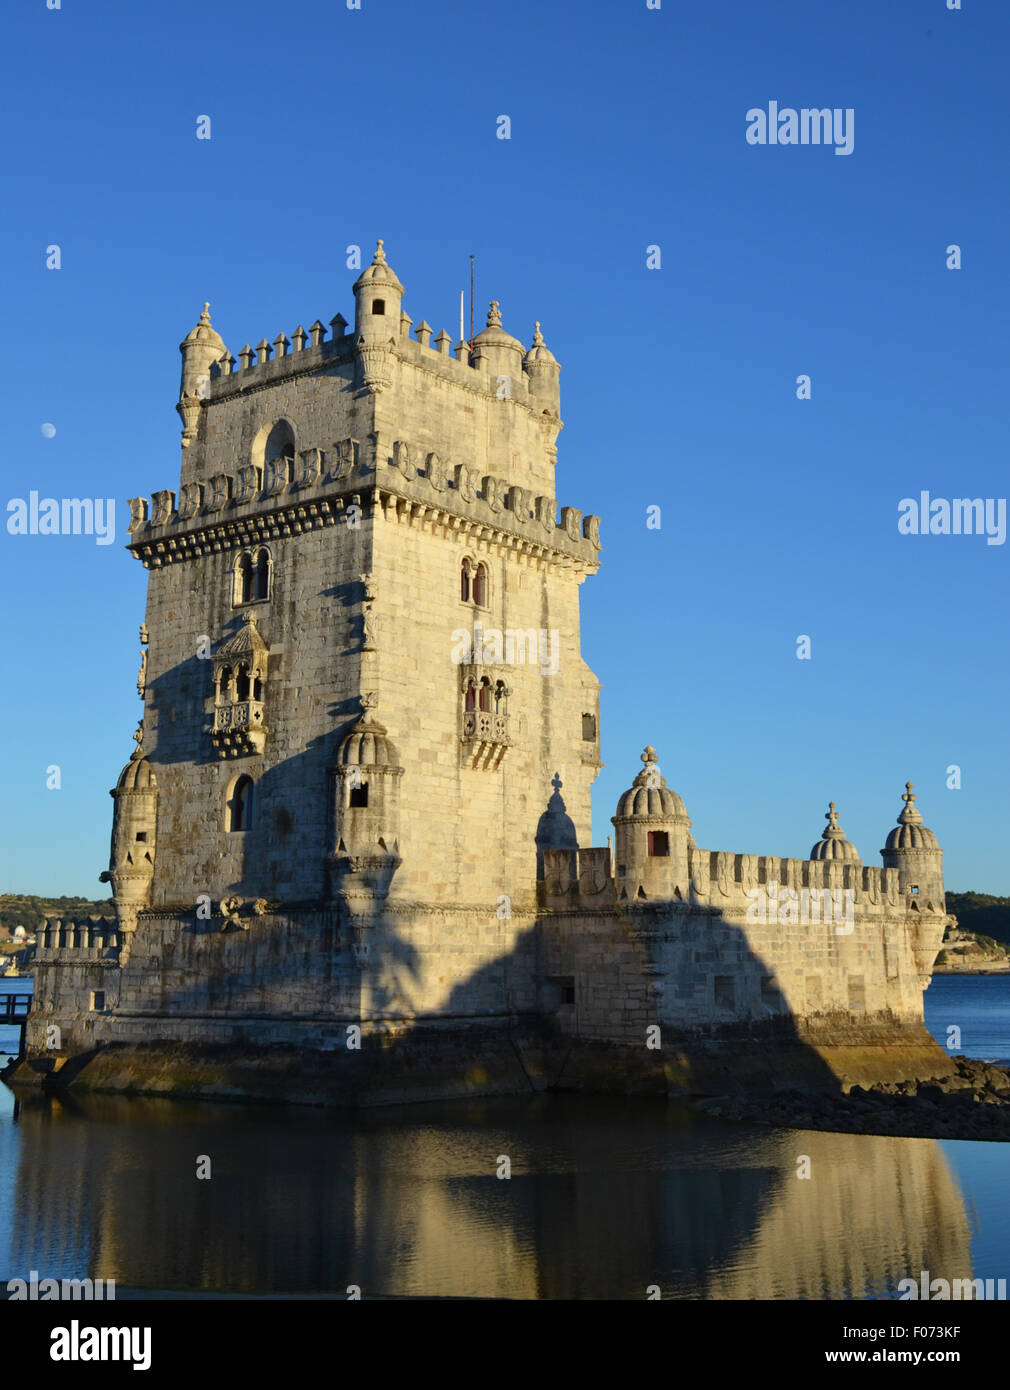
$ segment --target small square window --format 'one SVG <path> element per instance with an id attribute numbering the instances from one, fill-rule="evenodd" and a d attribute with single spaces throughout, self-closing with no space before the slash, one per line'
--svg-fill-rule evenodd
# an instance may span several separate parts
<path id="1" fill-rule="evenodd" d="M 141 842 L 146 843 L 148 839 L 148 833 L 145 831 L 141 831 L 136 833 L 136 842 Z"/>
<path id="2" fill-rule="evenodd" d="M 105 1007 L 105 991 L 92 991 L 90 998 L 90 1007 L 91 1011 L 96 1012 L 104 1011 Z"/>
<path id="3" fill-rule="evenodd" d="M 735 1005 L 735 979 L 731 976 L 714 976 L 714 1002 L 717 1007 L 733 1009 Z"/>
<path id="4" fill-rule="evenodd" d="M 385 301 L 381 299 L 377 299 L 373 302 L 372 311 L 373 315 L 385 315 Z"/>
<path id="5" fill-rule="evenodd" d="M 914 896 L 919 894 L 919 886 L 914 884 L 911 888 L 911 892 Z"/>
<path id="6" fill-rule="evenodd" d="M 350 787 L 349 806 L 354 807 L 368 807 L 368 786 L 366 782 L 358 786 Z"/>
<path id="7" fill-rule="evenodd" d="M 648 836 L 648 856 L 653 857 L 669 857 L 669 839 L 668 832 L 662 831 L 649 831 Z"/>

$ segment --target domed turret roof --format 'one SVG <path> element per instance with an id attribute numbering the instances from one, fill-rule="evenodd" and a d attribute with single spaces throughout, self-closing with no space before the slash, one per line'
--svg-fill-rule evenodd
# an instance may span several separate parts
<path id="1" fill-rule="evenodd" d="M 222 355 L 226 350 L 225 343 L 218 333 L 212 328 L 209 312 L 209 302 L 205 302 L 198 324 L 187 335 L 180 347 L 183 351 L 187 346 L 198 345 L 214 347 Z"/>
<path id="2" fill-rule="evenodd" d="M 365 711 L 341 743 L 337 755 L 337 762 L 339 766 L 378 767 L 399 767 L 399 757 L 396 747 L 387 735 L 387 729 Z"/>
<path id="3" fill-rule="evenodd" d="M 402 295 L 404 288 L 391 268 L 386 261 L 383 241 L 380 237 L 371 264 L 363 270 L 353 287 L 354 294 L 358 292 L 359 288 L 385 286 L 393 289 Z"/>
<path id="4" fill-rule="evenodd" d="M 540 857 L 539 869 L 542 869 L 542 851 L 550 849 L 578 849 L 577 834 L 574 823 L 567 813 L 566 806 L 561 794 L 562 781 L 559 774 L 555 773 L 551 783 L 553 790 L 546 809 L 539 819 L 535 839 Z"/>
<path id="5" fill-rule="evenodd" d="M 912 791 L 913 783 L 909 781 L 902 796 L 904 807 L 898 818 L 896 827 L 889 833 L 885 846 L 885 851 L 897 849 L 913 849 L 936 850 L 940 848 L 935 833 L 923 824 L 923 819 L 915 804 L 917 798 Z"/>
<path id="6" fill-rule="evenodd" d="M 822 837 L 813 847 L 810 854 L 811 860 L 825 860 L 858 862 L 860 858 L 857 848 L 845 838 L 845 833 L 839 823 L 834 801 L 830 802 L 826 818 L 828 823 L 823 832 Z"/>
<path id="7" fill-rule="evenodd" d="M 258 628 L 255 614 L 249 614 L 241 627 L 234 635 L 224 642 L 215 655 L 215 660 L 219 662 L 223 660 L 235 660 L 252 655 L 258 655 L 268 651 L 269 647 Z"/>
<path id="8" fill-rule="evenodd" d="M 632 787 L 619 798 L 615 820 L 634 817 L 650 817 L 684 821 L 691 826 L 684 802 L 678 794 L 669 788 L 659 769 L 657 751 L 651 746 L 647 746 L 641 755 L 644 767 L 634 780 Z"/>
<path id="9" fill-rule="evenodd" d="M 139 747 L 121 773 L 117 783 L 117 791 L 157 791 L 157 781 L 153 770 Z"/>
<path id="10" fill-rule="evenodd" d="M 558 365 L 555 357 L 546 346 L 541 331 L 540 322 L 536 320 L 533 344 L 527 352 L 524 360 L 526 366 L 535 365 Z"/>
<path id="11" fill-rule="evenodd" d="M 525 351 L 522 343 L 502 328 L 500 306 L 498 301 L 491 301 L 488 314 L 487 325 L 474 339 L 474 347 L 487 346 L 508 347 L 524 355 Z"/>

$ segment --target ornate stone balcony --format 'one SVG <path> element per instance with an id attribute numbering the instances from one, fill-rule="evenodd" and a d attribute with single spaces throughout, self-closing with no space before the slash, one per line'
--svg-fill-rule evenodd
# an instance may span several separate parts
<path id="1" fill-rule="evenodd" d="M 215 706 L 212 740 L 221 758 L 262 753 L 265 745 L 266 733 L 264 706 L 262 701 L 246 700 Z"/>
<path id="2" fill-rule="evenodd" d="M 507 714 L 476 710 L 470 710 L 463 713 L 461 739 L 464 752 L 474 767 L 491 765 L 497 767 L 512 741 L 509 729 L 509 718 Z"/>

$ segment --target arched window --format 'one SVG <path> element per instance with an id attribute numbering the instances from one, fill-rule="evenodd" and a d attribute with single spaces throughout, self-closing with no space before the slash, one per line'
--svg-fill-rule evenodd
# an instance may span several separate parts
<path id="1" fill-rule="evenodd" d="M 295 436 L 293 428 L 288 420 L 280 419 L 271 424 L 265 424 L 258 430 L 252 445 L 250 460 L 255 467 L 262 470 L 267 465 L 278 459 L 294 460 L 295 454 Z M 290 468 L 286 473 L 290 481 Z"/>
<path id="2" fill-rule="evenodd" d="M 269 552 L 265 549 L 261 549 L 256 556 L 253 580 L 253 598 L 258 599 L 266 599 L 269 595 L 270 573 L 270 559 Z"/>
<path id="3" fill-rule="evenodd" d="M 494 690 L 494 696 L 495 712 L 499 714 L 507 714 L 507 708 L 509 691 L 504 681 L 498 680 L 495 685 Z"/>
<path id="4" fill-rule="evenodd" d="M 218 677 L 218 687 L 217 704 L 224 704 L 230 702 L 233 697 L 232 688 L 232 678 L 233 674 L 230 667 L 225 666 L 220 669 Z"/>
<path id="5" fill-rule="evenodd" d="M 487 607 L 488 574 L 486 565 L 482 562 L 477 565 L 474 573 L 472 589 L 473 601 L 476 606 Z"/>
<path id="6" fill-rule="evenodd" d="M 481 681 L 479 689 L 479 710 L 485 712 L 490 712 L 492 705 L 492 687 L 489 679 L 485 677 Z"/>
<path id="7" fill-rule="evenodd" d="M 265 547 L 254 551 L 244 551 L 238 557 L 235 564 L 234 605 L 240 605 L 268 599 L 271 593 L 272 563 L 270 553 Z"/>
<path id="8" fill-rule="evenodd" d="M 472 679 L 467 682 L 465 689 L 465 702 L 464 707 L 467 712 L 476 710 L 476 692 L 473 680 Z"/>
<path id="9" fill-rule="evenodd" d="M 239 557 L 236 567 L 235 602 L 239 604 L 249 602 L 253 596 L 253 568 L 251 555 L 243 552 Z"/>
<path id="10" fill-rule="evenodd" d="M 461 601 L 466 602 L 470 602 L 471 580 L 471 561 L 465 557 L 461 563 L 460 594 Z"/>
<path id="11" fill-rule="evenodd" d="M 229 834 L 249 830 L 252 820 L 253 800 L 253 783 L 250 777 L 243 775 L 238 778 L 233 785 L 230 796 L 226 804 L 226 828 Z"/>
<path id="12" fill-rule="evenodd" d="M 238 668 L 236 683 L 236 699 L 241 702 L 249 700 L 250 683 L 249 670 L 247 665 L 241 664 Z"/>

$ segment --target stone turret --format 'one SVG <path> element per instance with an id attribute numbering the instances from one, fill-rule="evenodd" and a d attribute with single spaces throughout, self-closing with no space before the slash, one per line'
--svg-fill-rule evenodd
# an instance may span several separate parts
<path id="1" fill-rule="evenodd" d="M 373 394 L 389 386 L 393 364 L 392 353 L 400 336 L 404 288 L 392 269 L 387 263 L 382 239 L 378 239 L 372 263 L 364 270 L 353 286 L 355 301 L 355 338 L 361 361 L 361 380 L 365 391 Z"/>
<path id="2" fill-rule="evenodd" d="M 690 881 L 689 854 L 691 823 L 682 798 L 669 788 L 660 772 L 656 750 L 648 745 L 640 756 L 644 767 L 620 799 L 614 816 L 616 880 L 619 897 L 665 900 L 679 897 L 687 901 Z"/>
<path id="3" fill-rule="evenodd" d="M 110 869 L 100 876 L 102 881 L 111 883 L 120 927 L 128 930 L 136 925 L 136 915 L 139 909 L 150 906 L 155 863 L 158 789 L 156 777 L 138 742 L 138 747 L 121 774 L 116 787 L 110 793 L 114 801 Z"/>
<path id="4" fill-rule="evenodd" d="M 533 345 L 526 354 L 523 365 L 529 379 L 531 396 L 554 416 L 560 416 L 560 392 L 559 379 L 561 367 L 545 344 L 539 321 L 536 321 Z"/>
<path id="5" fill-rule="evenodd" d="M 205 302 L 198 324 L 193 328 L 180 345 L 182 357 L 182 372 L 177 410 L 183 420 L 182 447 L 187 449 L 197 435 L 199 415 L 202 401 L 208 398 L 212 365 L 217 363 L 228 351 L 221 337 L 212 327 L 209 312 L 209 302 Z"/>
<path id="6" fill-rule="evenodd" d="M 945 895 L 942 871 L 942 854 L 935 833 L 924 825 L 922 816 L 915 804 L 917 798 L 912 791 L 913 783 L 908 781 L 902 799 L 905 804 L 881 852 L 885 867 L 898 868 L 901 894 L 914 898 L 920 911 L 945 912 Z"/>
<path id="7" fill-rule="evenodd" d="M 553 790 L 547 806 L 538 823 L 535 839 L 537 854 L 537 881 L 544 880 L 544 852 L 563 851 L 568 852 L 571 877 L 577 877 L 576 856 L 578 841 L 574 823 L 568 814 L 564 800 L 561 795 L 562 781 L 559 774 L 555 773 L 551 783 Z"/>
<path id="8" fill-rule="evenodd" d="M 399 863 L 399 780 L 404 772 L 397 750 L 384 726 L 372 717 L 366 710 L 340 744 L 334 769 L 335 850 L 330 859 L 330 866 L 340 874 L 364 874 L 359 886 L 370 891 L 385 891 L 393 872 Z"/>
<path id="9" fill-rule="evenodd" d="M 838 815 L 834 802 L 830 802 L 825 818 L 829 822 L 822 833 L 822 837 L 813 847 L 810 854 L 810 860 L 822 860 L 859 862 L 860 856 L 855 846 L 845 838 L 845 833 L 838 821 Z"/>
<path id="10" fill-rule="evenodd" d="M 487 319 L 487 326 L 475 337 L 471 362 L 474 367 L 487 372 L 498 385 L 497 394 L 503 398 L 510 398 L 514 392 L 515 386 L 522 378 L 524 355 L 523 344 L 503 329 L 499 301 L 491 301 Z M 507 388 L 501 384 L 506 378 L 512 385 Z"/>

